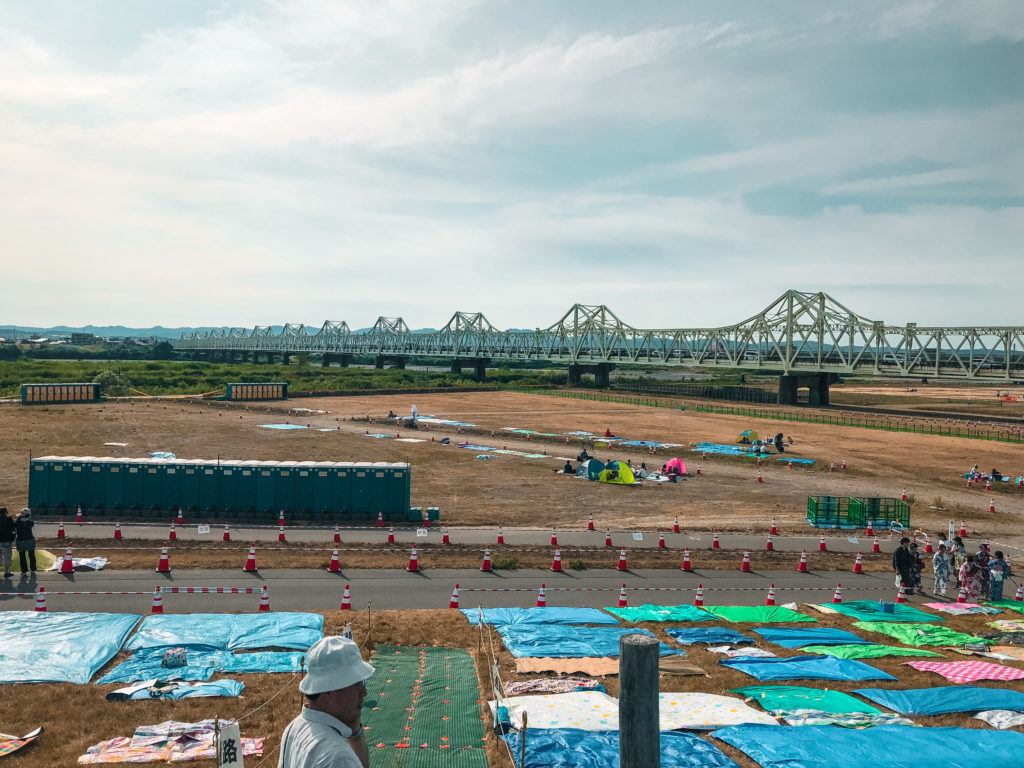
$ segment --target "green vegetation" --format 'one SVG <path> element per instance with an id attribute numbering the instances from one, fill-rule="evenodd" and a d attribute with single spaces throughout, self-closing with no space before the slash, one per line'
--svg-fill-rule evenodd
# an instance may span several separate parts
<path id="1" fill-rule="evenodd" d="M 0 363 L 0 396 L 17 397 L 22 383 L 97 382 L 104 384 L 104 395 L 137 394 L 157 395 L 214 393 L 223 394 L 227 382 L 288 382 L 291 392 L 366 391 L 380 389 L 459 388 L 517 384 L 521 386 L 555 386 L 565 383 L 565 371 L 538 371 L 499 369 L 489 370 L 486 382 L 476 382 L 468 372 L 461 376 L 445 372 L 358 368 L 326 368 L 297 356 L 292 365 L 257 365 L 242 363 L 215 363 L 184 361 L 158 361 L 44 360 L 23 358 L 19 360 Z"/>

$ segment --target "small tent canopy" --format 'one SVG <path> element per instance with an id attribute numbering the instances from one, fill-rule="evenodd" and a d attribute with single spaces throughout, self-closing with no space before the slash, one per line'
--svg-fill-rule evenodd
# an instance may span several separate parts
<path id="1" fill-rule="evenodd" d="M 613 460 L 608 463 L 600 473 L 598 480 L 603 483 L 631 485 L 635 483 L 635 477 L 630 467 L 625 463 L 617 460 Z"/>
<path id="2" fill-rule="evenodd" d="M 577 471 L 577 476 L 585 476 L 590 480 L 595 481 L 599 479 L 601 472 L 605 469 L 605 465 L 601 461 L 592 458 L 579 464 Z"/>
<path id="3" fill-rule="evenodd" d="M 665 465 L 667 474 L 676 473 L 680 475 L 686 475 L 687 471 L 686 464 L 679 457 L 673 457 L 667 461 Z"/>
<path id="4" fill-rule="evenodd" d="M 737 439 L 737 443 L 751 443 L 755 441 L 759 441 L 760 437 L 757 431 L 748 429 L 741 432 Z"/>

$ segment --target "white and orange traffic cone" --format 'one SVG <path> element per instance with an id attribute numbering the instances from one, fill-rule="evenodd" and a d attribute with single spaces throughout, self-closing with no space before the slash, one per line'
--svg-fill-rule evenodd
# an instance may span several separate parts
<path id="1" fill-rule="evenodd" d="M 606 531 L 604 546 L 607 547 L 613 547 L 612 537 L 611 536 L 610 531 Z"/>
<path id="2" fill-rule="evenodd" d="M 874 536 L 873 523 L 870 519 L 867 522 L 867 526 L 865 532 L 865 536 L 870 538 L 870 537 Z"/>
<path id="3" fill-rule="evenodd" d="M 383 515 L 381 511 L 379 511 L 377 516 L 376 527 L 380 528 L 384 527 L 384 520 Z"/>
<path id="4" fill-rule="evenodd" d="M 962 520 L 959 527 L 958 534 L 961 538 L 967 537 L 968 533 L 966 526 L 965 521 Z"/>
<path id="5" fill-rule="evenodd" d="M 560 549 L 556 548 L 554 551 L 552 563 L 551 568 L 552 571 L 558 573 L 562 572 L 562 568 L 561 557 Z"/>
<path id="6" fill-rule="evenodd" d="M 626 588 L 626 584 L 622 584 L 620 591 L 618 600 L 617 607 L 622 608 L 628 607 L 628 600 Z"/>
<path id="7" fill-rule="evenodd" d="M 338 547 L 334 546 L 327 571 L 331 573 L 336 573 L 340 572 L 340 563 Z"/>
<path id="8" fill-rule="evenodd" d="M 1024 601 L 1024 584 L 1020 584 L 1017 588 L 1014 600 L 1019 602 Z"/>
<path id="9" fill-rule="evenodd" d="M 862 555 L 859 553 L 857 553 L 853 567 L 852 572 L 856 574 L 863 574 Z"/>
<path id="10" fill-rule="evenodd" d="M 176 541 L 177 539 L 176 526 L 176 522 L 172 521 L 169 532 L 168 537 L 168 541 Z"/>
<path id="11" fill-rule="evenodd" d="M 257 572 L 258 570 L 256 556 L 256 548 L 254 543 L 251 543 L 246 561 L 243 568 L 243 572 Z"/>
<path id="12" fill-rule="evenodd" d="M 959 604 L 963 604 L 967 603 L 967 592 L 965 587 L 960 587 L 958 595 L 956 602 Z"/>
<path id="13" fill-rule="evenodd" d="M 995 513 L 996 509 L 994 499 L 991 499 L 988 508 L 988 512 L 991 513 Z"/>
<path id="14" fill-rule="evenodd" d="M 336 525 L 334 529 L 333 538 L 333 543 L 337 544 L 342 542 L 340 531 L 340 526 Z"/>
<path id="15" fill-rule="evenodd" d="M 539 608 L 547 606 L 546 597 L 546 588 L 544 583 L 542 583 L 538 591 L 535 606 Z"/>
<path id="16" fill-rule="evenodd" d="M 930 537 L 926 535 L 924 544 L 924 548 L 923 550 L 925 554 L 933 554 L 934 551 Z"/>
<path id="17" fill-rule="evenodd" d="M 458 583 L 454 586 L 450 600 L 449 609 L 460 609 L 460 587 Z"/>
<path id="18" fill-rule="evenodd" d="M 284 527 L 285 523 L 285 513 L 283 509 L 279 511 L 278 522 L 278 527 Z"/>
<path id="19" fill-rule="evenodd" d="M 262 585 L 258 607 L 258 612 L 270 612 L 269 589 L 267 585 Z"/>
<path id="20" fill-rule="evenodd" d="M 73 550 L 69 542 L 58 572 L 61 574 L 74 574 L 75 572 L 73 561 Z"/>
<path id="21" fill-rule="evenodd" d="M 772 535 L 769 535 L 766 540 L 765 545 L 765 551 L 769 552 L 774 551 L 774 545 Z"/>
<path id="22" fill-rule="evenodd" d="M 898 603 L 906 603 L 907 599 L 906 592 L 904 587 L 901 583 L 895 602 Z"/>
<path id="23" fill-rule="evenodd" d="M 841 463 L 841 469 L 845 472 L 848 468 L 848 464 L 847 460 L 843 459 Z"/>
<path id="24" fill-rule="evenodd" d="M 164 609 L 162 597 L 162 587 L 158 585 L 154 588 L 151 607 L 151 614 L 164 614 Z"/>
<path id="25" fill-rule="evenodd" d="M 617 570 L 621 572 L 628 571 L 628 567 L 627 556 L 626 550 L 624 548 L 620 550 L 619 557 L 617 565 Z"/>
<path id="26" fill-rule="evenodd" d="M 829 468 L 829 472 L 835 472 L 836 470 L 836 465 L 834 461 L 830 463 Z"/>
<path id="27" fill-rule="evenodd" d="M 986 480 L 985 485 L 984 487 L 986 491 L 991 491 L 992 489 L 992 485 L 991 480 Z"/>
<path id="28" fill-rule="evenodd" d="M 480 571 L 487 573 L 491 573 L 493 569 L 491 558 L 491 551 L 486 548 L 483 554 L 482 562 L 480 567 Z"/>
<path id="29" fill-rule="evenodd" d="M 406 571 L 415 573 L 419 571 L 418 553 L 414 546 L 411 550 Z"/>
<path id="30" fill-rule="evenodd" d="M 905 488 L 901 490 L 900 501 L 902 501 L 906 502 L 908 499 L 908 495 L 906 490 Z"/>
<path id="31" fill-rule="evenodd" d="M 718 534 L 714 532 L 711 545 L 711 549 L 716 550 L 722 549 L 719 540 Z"/>
<path id="32" fill-rule="evenodd" d="M 46 601 L 45 590 L 43 586 L 39 586 L 37 592 L 35 602 L 35 612 L 48 612 Z"/>
<path id="33" fill-rule="evenodd" d="M 673 533 L 678 534 L 682 531 L 681 530 L 678 514 L 674 517 L 673 528 L 672 527 Z"/>
<path id="34" fill-rule="evenodd" d="M 841 583 L 837 583 L 837 586 L 834 595 L 832 599 L 832 603 L 835 604 L 842 603 L 842 588 Z"/>
<path id="35" fill-rule="evenodd" d="M 504 545 L 505 541 L 502 528 L 499 525 L 498 532 L 496 542 L 499 545 Z"/>
<path id="36" fill-rule="evenodd" d="M 56 539 L 64 539 L 66 536 L 63 521 L 60 521 L 58 527 L 56 535 Z"/>
<path id="37" fill-rule="evenodd" d="M 770 536 L 778 536 L 778 529 L 776 519 L 773 517 L 771 521 L 770 528 Z"/>
<path id="38" fill-rule="evenodd" d="M 658 548 L 663 549 L 667 548 L 666 540 L 665 539 L 664 534 L 660 533 L 659 532 L 659 536 L 657 546 Z"/>
<path id="39" fill-rule="evenodd" d="M 226 542 L 231 542 L 231 535 L 229 525 L 225 523 L 221 541 Z"/>
<path id="40" fill-rule="evenodd" d="M 757 473 L 757 483 L 762 484 L 764 483 L 763 473 L 759 470 Z"/>
<path id="41" fill-rule="evenodd" d="M 680 569 L 685 572 L 692 572 L 693 569 L 692 564 L 690 551 L 687 547 L 684 551 L 682 561 Z"/>
<path id="42" fill-rule="evenodd" d="M 769 589 L 768 593 L 765 599 L 764 604 L 766 606 L 776 606 L 776 589 L 774 583 L 771 583 Z"/>
<path id="43" fill-rule="evenodd" d="M 798 573 L 799 572 L 804 573 L 808 572 L 807 557 L 806 551 L 801 551 L 800 558 L 796 569 Z"/>
<path id="44" fill-rule="evenodd" d="M 115 522 L 115 525 L 113 533 L 113 540 L 118 541 L 124 540 L 119 522 Z"/>
<path id="45" fill-rule="evenodd" d="M 704 593 L 703 584 L 699 584 L 695 594 L 693 606 L 700 607 L 704 606 Z"/>
<path id="46" fill-rule="evenodd" d="M 827 546 L 826 541 L 824 536 L 822 535 L 819 539 L 818 551 L 823 552 L 827 552 Z"/>
<path id="47" fill-rule="evenodd" d="M 872 544 L 872 553 L 880 553 L 881 551 L 880 543 L 879 538 L 875 537 Z"/>
<path id="48" fill-rule="evenodd" d="M 790 460 L 786 462 L 786 466 L 787 470 L 792 470 L 794 469 L 794 465 L 792 461 Z"/>
<path id="49" fill-rule="evenodd" d="M 595 525 L 592 512 L 588 516 L 587 530 L 591 531 L 595 531 Z"/>
<path id="50" fill-rule="evenodd" d="M 165 544 L 161 549 L 158 564 L 155 570 L 158 573 L 167 573 L 171 572 L 171 569 L 169 561 L 169 547 Z"/>
<path id="51" fill-rule="evenodd" d="M 701 464 L 698 463 L 696 466 L 696 470 L 695 471 L 697 476 L 703 475 L 702 474 L 702 469 Z"/>
<path id="52" fill-rule="evenodd" d="M 183 510 L 179 505 L 175 521 L 178 526 L 184 526 L 185 522 L 183 516 Z"/>
<path id="53" fill-rule="evenodd" d="M 450 537 L 448 528 L 446 525 L 442 527 L 442 544 L 447 545 L 451 544 Z"/>
<path id="54" fill-rule="evenodd" d="M 386 544 L 393 544 L 396 542 L 394 530 L 393 526 L 389 526 L 388 533 L 386 539 Z"/>
<path id="55" fill-rule="evenodd" d="M 749 573 L 751 570 L 750 558 L 750 554 L 749 550 L 744 550 L 741 562 L 740 567 L 741 572 Z"/>
<path id="56" fill-rule="evenodd" d="M 352 610 L 350 585 L 346 584 L 344 587 L 342 598 L 339 608 L 342 611 Z"/>
<path id="57" fill-rule="evenodd" d="M 550 546 L 554 547 L 558 547 L 558 539 L 556 531 L 553 529 L 551 533 L 550 542 Z"/>
<path id="58" fill-rule="evenodd" d="M 84 521 L 83 511 L 82 510 L 82 506 L 78 505 L 76 510 L 76 514 L 75 521 L 77 525 L 82 525 Z"/>
<path id="59" fill-rule="evenodd" d="M 284 526 L 279 526 L 278 535 L 277 539 L 279 543 L 286 543 L 287 540 Z"/>

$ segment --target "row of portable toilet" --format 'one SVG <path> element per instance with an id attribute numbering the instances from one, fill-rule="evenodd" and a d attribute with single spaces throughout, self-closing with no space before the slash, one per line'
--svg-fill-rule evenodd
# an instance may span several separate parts
<path id="1" fill-rule="evenodd" d="M 151 459 L 132 459 L 46 456 L 30 461 L 29 505 L 40 512 L 70 510 L 80 506 L 86 511 L 136 511 L 141 517 L 181 508 L 196 517 L 275 517 L 279 511 L 314 519 L 367 520 L 382 514 L 386 520 L 405 520 L 410 506 L 411 466 L 405 463 Z"/>

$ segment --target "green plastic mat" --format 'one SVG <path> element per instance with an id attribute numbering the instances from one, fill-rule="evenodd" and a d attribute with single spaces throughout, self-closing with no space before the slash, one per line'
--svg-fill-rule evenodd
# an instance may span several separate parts
<path id="1" fill-rule="evenodd" d="M 867 631 L 881 633 L 894 638 L 907 645 L 918 647 L 923 646 L 957 646 L 970 643 L 987 643 L 985 639 L 952 630 L 946 627 L 927 624 L 875 622 L 855 622 L 853 626 Z"/>
<path id="2" fill-rule="evenodd" d="M 706 610 L 722 619 L 735 623 L 757 623 L 761 624 L 770 623 L 815 622 L 815 619 L 810 616 L 782 606 L 707 606 Z"/>
<path id="3" fill-rule="evenodd" d="M 607 607 L 603 609 L 623 620 L 633 623 L 646 621 L 655 622 L 680 622 L 713 621 L 717 618 L 710 613 L 698 607 L 686 604 L 674 606 L 645 605 L 621 608 L 617 607 Z"/>
<path id="4" fill-rule="evenodd" d="M 941 657 L 941 654 L 919 648 L 914 648 L 877 644 L 849 644 L 845 645 L 825 646 L 805 646 L 800 650 L 805 653 L 829 655 L 844 659 L 851 659 L 855 660 L 896 656 L 931 657 Z"/>
<path id="5" fill-rule="evenodd" d="M 985 604 L 992 607 L 1011 610 L 1020 613 L 1024 613 L 1024 602 L 1013 600 L 1002 599 L 1004 600 L 992 601 L 987 601 Z"/>
<path id="6" fill-rule="evenodd" d="M 845 693 L 832 690 L 799 686 L 772 685 L 768 686 L 754 686 L 732 689 L 733 693 L 739 694 L 757 703 L 767 712 L 801 710 L 812 710 L 833 713 L 856 713 L 879 714 L 880 710 Z"/>
<path id="7" fill-rule="evenodd" d="M 371 764 L 376 768 L 487 768 L 477 677 L 472 659 L 466 650 L 456 649 L 379 645 L 372 661 L 377 671 L 369 681 L 362 719 L 367 735 Z"/>
<path id="8" fill-rule="evenodd" d="M 868 622 L 874 621 L 885 622 L 944 622 L 942 617 L 922 611 L 913 606 L 902 603 L 882 603 L 878 601 L 863 600 L 832 604 L 826 604 L 822 606 L 857 620 Z"/>

